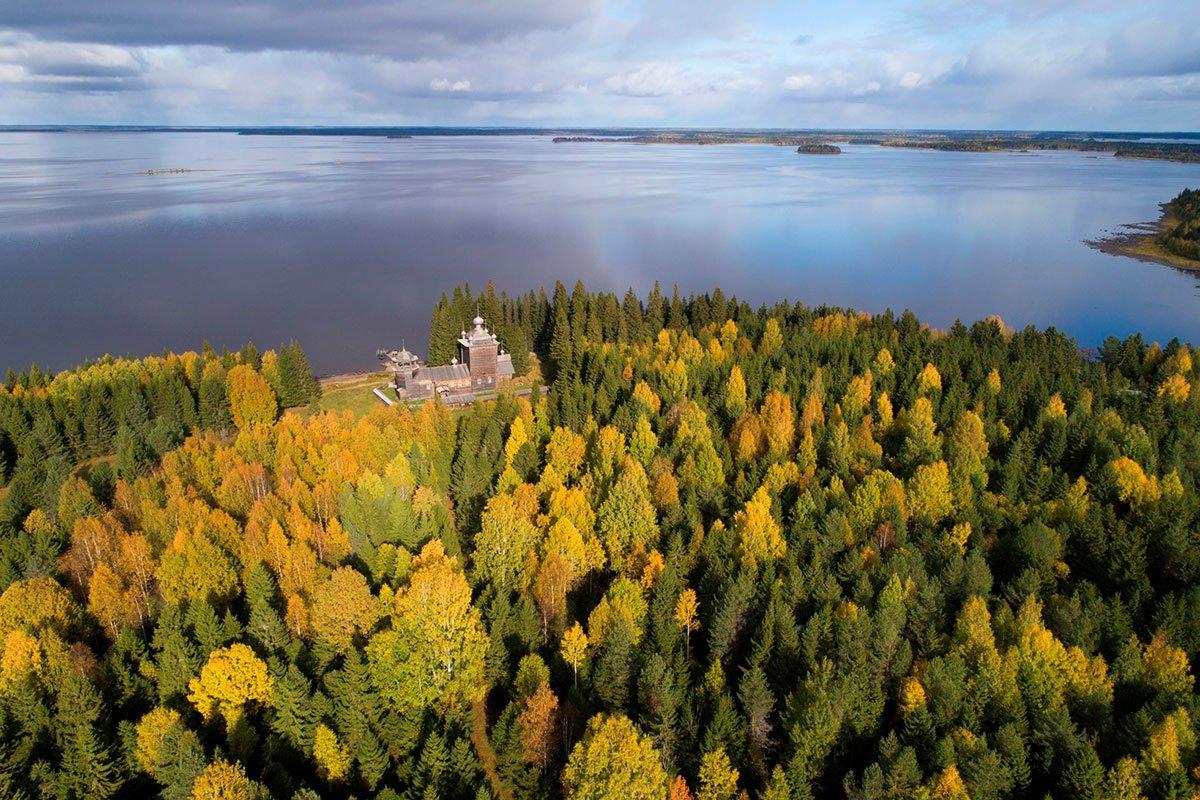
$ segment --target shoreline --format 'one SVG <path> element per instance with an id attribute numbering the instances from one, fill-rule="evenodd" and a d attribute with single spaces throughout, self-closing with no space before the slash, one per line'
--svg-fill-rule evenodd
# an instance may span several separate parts
<path id="1" fill-rule="evenodd" d="M 1084 240 L 1085 244 L 1095 250 L 1110 255 L 1128 257 L 1144 263 L 1153 263 L 1170 267 L 1193 274 L 1200 272 L 1200 261 L 1190 259 L 1176 254 L 1164 248 L 1159 241 L 1160 236 L 1174 226 L 1165 204 L 1160 204 L 1161 214 L 1158 221 L 1129 224 L 1125 226 L 1126 232 L 1117 233 L 1093 240 Z"/>

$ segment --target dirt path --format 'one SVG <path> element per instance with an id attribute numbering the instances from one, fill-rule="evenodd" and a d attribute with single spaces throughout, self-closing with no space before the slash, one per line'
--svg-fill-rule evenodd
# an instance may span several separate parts
<path id="1" fill-rule="evenodd" d="M 487 733 L 487 717 L 485 704 L 482 699 L 472 704 L 472 711 L 473 723 L 470 737 L 483 768 L 486 777 L 492 790 L 492 796 L 498 800 L 513 800 L 512 792 L 504 784 L 498 772 L 496 756 Z"/>

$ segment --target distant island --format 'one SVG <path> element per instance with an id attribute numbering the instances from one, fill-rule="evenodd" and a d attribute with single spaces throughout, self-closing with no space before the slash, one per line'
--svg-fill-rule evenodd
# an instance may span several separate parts
<path id="1" fill-rule="evenodd" d="M 1200 270 L 1200 190 L 1186 189 L 1169 202 L 1162 204 L 1162 214 L 1157 223 L 1144 223 L 1127 226 L 1130 232 L 1087 243 L 1093 247 L 1108 254 L 1128 256 L 1139 260 L 1164 264 L 1187 270 Z"/>
<path id="2" fill-rule="evenodd" d="M 784 147 L 796 147 L 799 153 L 834 154 L 841 149 L 824 141 L 830 134 L 847 143 L 888 147 L 959 152 L 1027 152 L 1049 150 L 1069 150 L 1110 154 L 1115 157 L 1166 160 L 1200 164 L 1200 141 L 1195 134 L 1119 134 L 1047 132 L 825 131 L 819 137 L 810 132 L 715 130 L 662 130 L 598 135 L 583 133 L 555 136 L 554 143 L 605 142 L 647 144 L 766 144 Z"/>
<path id="3" fill-rule="evenodd" d="M 800 154 L 829 155 L 835 155 L 843 153 L 840 147 L 826 143 L 819 143 L 817 144 L 804 144 L 797 147 L 796 152 Z"/>
<path id="4" fill-rule="evenodd" d="M 133 132 L 156 133 L 230 133 L 246 136 L 327 136 L 402 139 L 426 136 L 552 136 L 555 143 L 714 144 L 766 144 L 793 148 L 823 143 L 831 138 L 847 143 L 902 148 L 965 152 L 1027 152 L 1047 150 L 1070 150 L 1108 154 L 1120 158 L 1137 158 L 1200 163 L 1200 132 L 977 131 L 914 130 L 764 129 L 573 128 L 461 127 L 413 126 L 384 127 L 222 126 L 0 126 L 0 133 L 80 133 Z"/>

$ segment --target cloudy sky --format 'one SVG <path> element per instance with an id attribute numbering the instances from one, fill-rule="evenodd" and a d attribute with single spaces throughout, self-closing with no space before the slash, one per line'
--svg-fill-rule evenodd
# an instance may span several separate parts
<path id="1" fill-rule="evenodd" d="M 1193 0 L 901 0 L 897 2 L 742 2 L 698 0 L 479 0 L 0 0 L 0 123 L 595 125 L 1195 130 L 1200 127 L 1200 3 Z"/>

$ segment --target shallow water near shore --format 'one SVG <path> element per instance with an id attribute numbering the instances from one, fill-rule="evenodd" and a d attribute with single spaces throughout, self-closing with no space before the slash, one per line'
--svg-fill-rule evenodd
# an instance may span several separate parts
<path id="1" fill-rule="evenodd" d="M 1084 244 L 1133 223 L 1156 220 L 1160 204 L 1188 186 L 1200 186 L 1200 166 L 1071 152 L 949 153 L 844 145 L 842 155 L 815 158 L 768 145 L 554 144 L 548 136 L 369 138 L 239 136 L 227 133 L 96 133 L 0 133 L 0 370 L 38 364 L 55 370 L 103 353 L 139 353 L 256 341 L 262 348 L 296 337 L 321 373 L 372 367 L 376 347 L 426 348 L 429 312 L 439 293 L 462 281 L 516 291 L 581 278 L 592 288 L 647 290 L 654 280 L 695 292 L 716 286 L 756 303 L 785 298 L 877 311 L 909 308 L 937 327 L 998 313 L 1011 325 L 1057 326 L 1087 347 L 1140 329 L 1148 339 L 1200 341 L 1200 282 L 1198 276 L 1093 250 Z"/>

